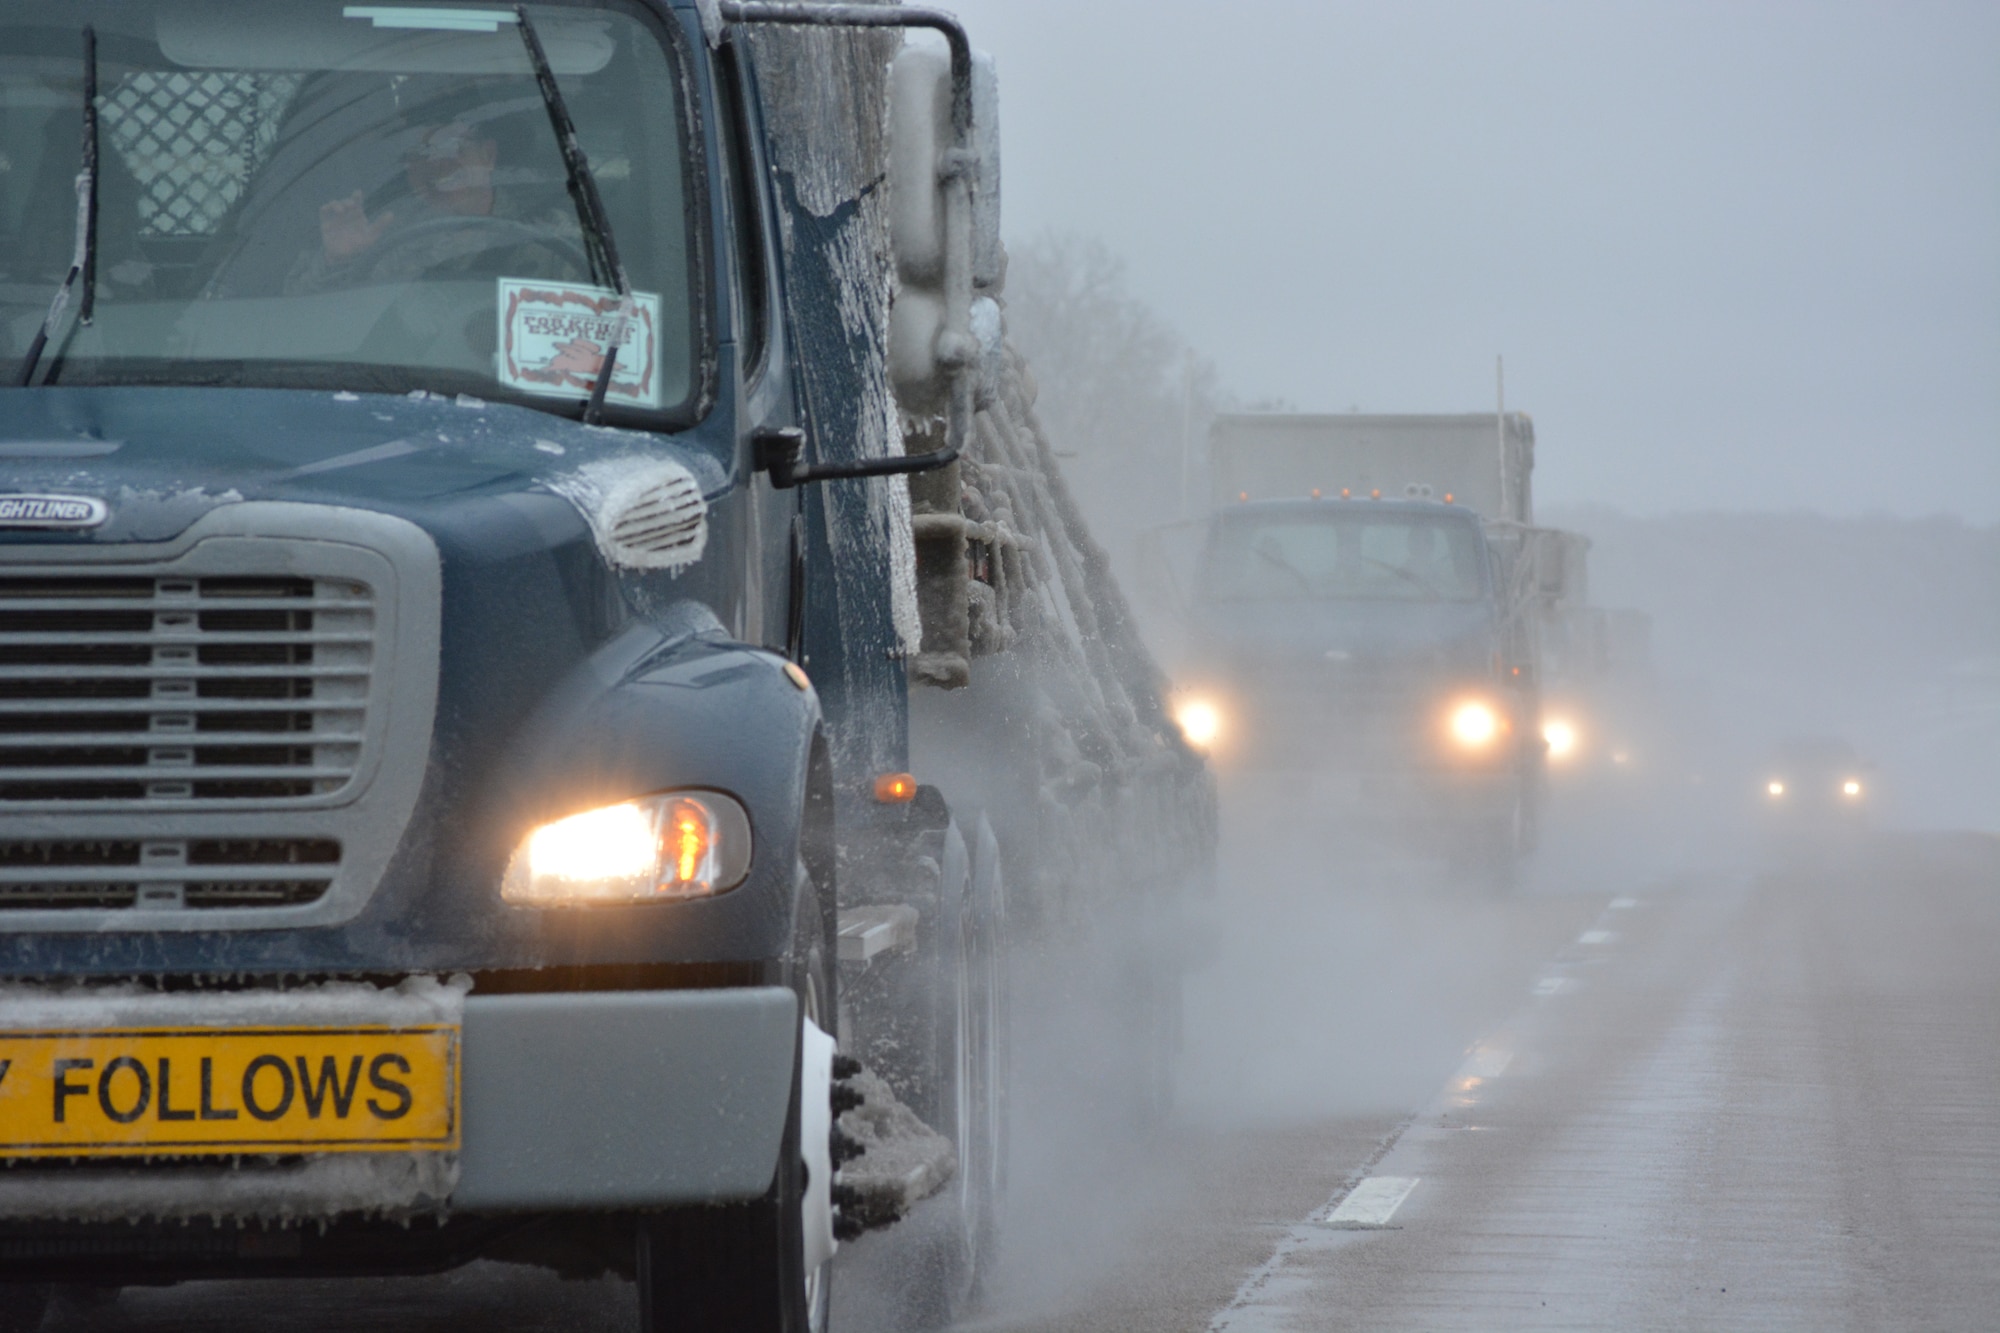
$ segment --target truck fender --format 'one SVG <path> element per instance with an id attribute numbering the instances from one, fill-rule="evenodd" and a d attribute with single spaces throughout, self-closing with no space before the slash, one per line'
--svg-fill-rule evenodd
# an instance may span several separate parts
<path id="1" fill-rule="evenodd" d="M 540 823 L 651 793 L 683 789 L 715 790 L 735 798 L 750 816 L 754 849 L 748 879 L 728 896 L 758 898 L 755 931 L 762 957 L 784 956 L 792 936 L 794 873 L 802 853 L 809 774 L 821 720 L 817 696 L 801 672 L 775 653 L 730 641 L 711 617 L 694 616 L 695 632 L 669 636 L 650 625 L 622 633 L 578 665 L 524 724 L 510 750 L 497 805 L 509 847 Z"/>

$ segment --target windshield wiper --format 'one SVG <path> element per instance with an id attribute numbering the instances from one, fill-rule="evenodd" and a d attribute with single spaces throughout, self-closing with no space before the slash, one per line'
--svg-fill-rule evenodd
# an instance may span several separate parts
<path id="1" fill-rule="evenodd" d="M 82 291 L 78 319 L 84 325 L 91 323 L 94 307 L 97 214 L 98 206 L 97 177 L 98 144 L 96 39 L 93 25 L 85 25 L 82 31 L 84 46 L 83 138 L 81 168 L 75 182 L 78 202 L 73 260 L 21 365 L 18 382 L 24 387 L 34 385 L 37 368 L 50 341 L 55 341 L 59 352 L 72 327 L 65 320 L 73 290 L 81 281 Z M 60 325 L 61 337 L 53 336 Z"/>
<path id="2" fill-rule="evenodd" d="M 1426 600 L 1442 600 L 1442 593 L 1427 580 L 1408 568 L 1372 557 L 1362 556 L 1365 561 L 1413 584 L 1422 590 L 1426 595 Z"/>
<path id="3" fill-rule="evenodd" d="M 1253 554 L 1292 577 L 1303 591 L 1310 595 L 1315 591 L 1314 582 L 1279 551 L 1262 545 L 1253 545 L 1250 549 Z"/>
<path id="4" fill-rule="evenodd" d="M 605 398 L 614 373 L 618 354 L 636 310 L 629 279 L 617 253 L 610 223 L 565 103 L 543 47 L 523 4 L 515 8 L 516 19 L 563 159 L 569 193 L 575 203 L 593 273 L 617 291 L 620 301 L 612 338 L 593 383 L 582 419 L 593 424 L 601 418 Z"/>

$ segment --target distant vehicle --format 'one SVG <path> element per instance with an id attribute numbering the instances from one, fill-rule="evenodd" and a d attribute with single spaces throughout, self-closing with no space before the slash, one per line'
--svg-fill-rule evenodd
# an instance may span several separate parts
<path id="1" fill-rule="evenodd" d="M 1858 821 L 1866 817 L 1876 802 L 1875 771 L 1846 740 L 1829 737 L 1796 738 L 1782 743 L 1769 759 L 1762 784 L 1763 807 L 1772 817 L 1788 821 Z"/>
<path id="2" fill-rule="evenodd" d="M 1178 711 L 1186 735 L 1229 768 L 1308 768 L 1354 778 L 1355 813 L 1378 827 L 1398 828 L 1504 879 L 1533 847 L 1549 743 L 1541 701 L 1544 629 L 1579 598 L 1585 540 L 1532 525 L 1533 426 L 1525 413 L 1410 416 L 1253 414 L 1218 418 L 1211 439 L 1213 506 L 1191 606 L 1187 692 Z M 1575 739 L 1575 723 L 1565 721 L 1565 751 Z"/>

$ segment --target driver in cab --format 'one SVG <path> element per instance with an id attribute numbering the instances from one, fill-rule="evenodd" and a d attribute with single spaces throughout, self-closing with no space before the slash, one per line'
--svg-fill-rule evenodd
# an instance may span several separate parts
<path id="1" fill-rule="evenodd" d="M 326 202 L 319 208 L 319 245 L 301 257 L 285 287 L 290 295 L 362 282 L 397 283 L 424 278 L 514 276 L 583 282 L 589 274 L 577 264 L 579 227 L 574 211 L 557 205 L 534 211 L 502 182 L 500 141 L 471 119 L 463 116 L 417 128 L 402 163 L 409 194 L 371 214 L 362 190 Z"/>

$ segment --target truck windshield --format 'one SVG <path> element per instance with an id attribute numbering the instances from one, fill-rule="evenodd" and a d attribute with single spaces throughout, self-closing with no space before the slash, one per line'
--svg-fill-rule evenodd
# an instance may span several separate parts
<path id="1" fill-rule="evenodd" d="M 55 384 L 182 384 L 474 393 L 570 412 L 585 400 L 616 325 L 611 275 L 594 271 L 560 151 L 512 7 L 358 5 L 326 0 L 0 0 L 0 368 L 19 369 L 76 251 L 86 23 L 96 31 L 98 146 L 94 319 L 47 346 L 36 379 Z M 693 397 L 695 356 L 686 138 L 677 57 L 635 9 L 528 6 L 578 133 L 638 301 L 605 401 L 613 409 L 671 412 Z"/>
<path id="2" fill-rule="evenodd" d="M 1222 601 L 1363 599 L 1368 600 L 1473 601 L 1484 595 L 1480 534 L 1471 523 L 1447 518 L 1326 512 L 1309 514 L 1230 515 L 1218 524 L 1204 563 L 1200 585 L 1205 598 Z"/>

